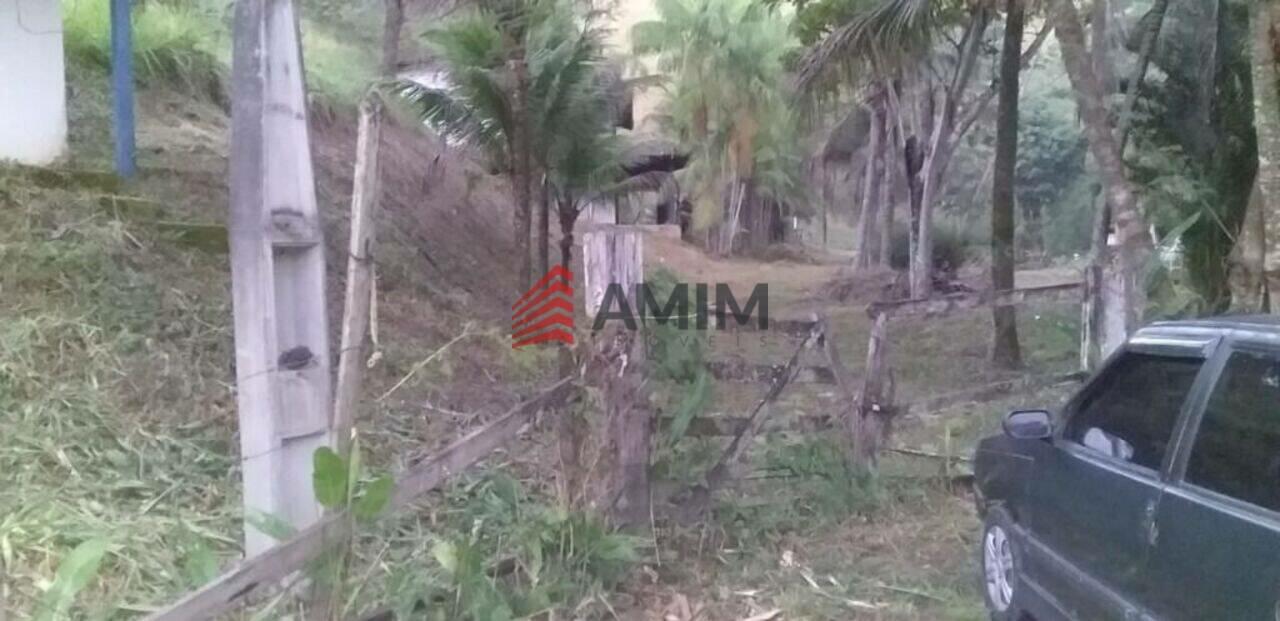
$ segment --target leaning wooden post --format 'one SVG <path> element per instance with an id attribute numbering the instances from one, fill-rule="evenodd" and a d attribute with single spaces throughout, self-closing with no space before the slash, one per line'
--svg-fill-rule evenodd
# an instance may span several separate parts
<path id="1" fill-rule="evenodd" d="M 872 471 L 877 467 L 879 450 L 888 433 L 888 426 L 892 414 L 893 388 L 887 358 L 888 341 L 887 328 L 890 313 L 882 312 L 874 315 L 868 346 L 864 380 L 853 407 L 845 421 L 846 431 L 851 442 L 852 464 L 862 471 Z"/>
<path id="2" fill-rule="evenodd" d="M 589 473 L 580 473 L 570 480 L 590 480 L 584 491 L 587 501 L 618 525 L 630 526 L 648 523 L 649 517 L 649 464 L 651 444 L 651 412 L 645 385 L 647 376 L 646 350 L 640 323 L 612 321 L 593 334 L 587 361 L 587 378 L 602 388 L 604 417 L 595 445 L 599 453 L 599 465 Z M 584 266 L 587 315 L 593 319 L 599 314 L 627 310 L 630 317 L 638 316 L 637 286 L 643 282 L 643 237 L 639 231 L 625 226 L 598 227 L 584 236 Z"/>
<path id="3" fill-rule="evenodd" d="M 270 548 L 275 539 L 255 526 L 257 516 L 267 514 L 301 528 L 314 523 L 321 515 L 311 485 L 313 451 L 330 443 L 330 365 L 325 291 L 325 261 L 315 197 L 297 16 L 291 0 L 238 0 L 236 8 L 233 46 L 229 234 L 232 273 L 237 383 L 245 514 L 245 550 L 249 556 Z"/>
<path id="4" fill-rule="evenodd" d="M 360 105 L 355 167 L 351 207 L 350 237 L 344 312 L 332 424 L 340 455 L 346 455 L 349 449 L 363 374 L 366 365 L 364 353 L 370 325 L 370 312 L 374 280 L 373 250 L 375 233 L 373 216 L 378 207 L 380 192 L 378 156 L 384 107 L 383 101 L 376 91 L 371 91 Z"/>

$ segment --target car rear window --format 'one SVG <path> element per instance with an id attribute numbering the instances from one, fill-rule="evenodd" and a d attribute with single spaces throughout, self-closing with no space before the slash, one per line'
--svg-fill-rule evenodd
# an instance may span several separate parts
<path id="1" fill-rule="evenodd" d="M 1178 415 L 1204 360 L 1198 358 L 1166 356 L 1128 352 L 1110 366 L 1084 396 L 1066 425 L 1065 437 L 1095 451 L 1157 471 L 1169 446 Z"/>
<path id="2" fill-rule="evenodd" d="M 1280 511 L 1280 359 L 1274 354 L 1239 351 L 1232 354 L 1208 402 L 1188 463 L 1186 478 L 1191 483 L 1267 509 Z"/>

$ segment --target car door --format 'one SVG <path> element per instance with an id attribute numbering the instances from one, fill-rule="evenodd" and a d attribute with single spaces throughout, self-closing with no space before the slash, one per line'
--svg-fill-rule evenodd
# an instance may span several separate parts
<path id="1" fill-rule="evenodd" d="M 1247 343 L 1233 346 L 1219 356 L 1217 380 L 1183 436 L 1172 479 L 1161 502 L 1156 522 L 1158 536 L 1151 555 L 1150 576 L 1153 586 L 1152 606 L 1162 618 L 1178 620 L 1224 619 L 1243 620 L 1280 618 L 1277 600 L 1280 596 L 1280 349 Z"/>
<path id="2" fill-rule="evenodd" d="M 1164 484 L 1162 480 L 1180 418 L 1204 362 L 1205 342 L 1163 342 L 1154 347 L 1133 342 L 1112 359 L 1106 367 L 1064 410 L 1065 422 L 1052 443 L 1041 446 L 1030 484 L 1028 573 L 1066 613 L 1080 619 L 1130 619 L 1140 611 L 1134 605 L 1149 551 L 1149 527 L 1155 517 Z"/>

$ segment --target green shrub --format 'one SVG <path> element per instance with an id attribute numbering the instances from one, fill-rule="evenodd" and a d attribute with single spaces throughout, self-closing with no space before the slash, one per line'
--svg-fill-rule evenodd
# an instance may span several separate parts
<path id="1" fill-rule="evenodd" d="M 969 261 L 979 242 L 971 232 L 958 226 L 942 225 L 934 227 L 933 236 L 934 243 L 933 252 L 933 262 L 935 269 L 941 272 L 953 272 Z M 909 230 L 901 226 L 894 231 L 890 256 L 890 266 L 903 271 L 908 268 L 909 256 Z"/>
<path id="2" fill-rule="evenodd" d="M 226 65 L 217 52 L 224 31 L 217 16 L 192 7 L 148 1 L 133 11 L 133 54 L 135 77 L 140 84 L 147 86 L 169 85 L 200 95 L 221 99 L 224 94 L 222 87 Z M 107 0 L 71 0 L 64 6 L 64 44 L 68 61 L 110 72 L 111 65 L 109 4 Z"/>
<path id="3" fill-rule="evenodd" d="M 615 587 L 640 559 L 637 549 L 644 541 L 612 530 L 599 518 L 549 507 L 530 495 L 517 480 L 499 471 L 473 483 L 463 483 L 453 489 L 451 518 L 437 528 L 438 535 L 430 545 L 431 564 L 422 568 L 419 560 L 408 561 L 417 568 L 407 571 L 418 576 L 398 579 L 398 588 L 391 595 L 406 618 L 481 621 L 532 617 L 554 611 L 577 611 L 587 595 Z M 419 601 L 426 604 L 426 610 L 414 613 Z"/>

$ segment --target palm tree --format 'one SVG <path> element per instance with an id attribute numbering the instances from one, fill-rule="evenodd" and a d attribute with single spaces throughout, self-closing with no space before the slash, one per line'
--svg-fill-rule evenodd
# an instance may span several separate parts
<path id="1" fill-rule="evenodd" d="M 540 161 L 548 146 L 547 137 L 564 121 L 565 98 L 593 75 L 594 54 L 599 48 L 599 35 L 592 16 L 583 16 L 565 0 L 488 0 L 474 10 L 455 16 L 424 35 L 441 68 L 441 84 L 401 83 L 400 93 L 417 107 L 425 122 L 453 141 L 481 147 L 496 167 L 510 174 L 515 202 L 514 235 L 523 282 L 530 282 L 532 261 L 528 246 L 532 220 L 532 192 Z"/>
<path id="2" fill-rule="evenodd" d="M 514 242 L 520 257 L 517 267 L 524 271 L 524 281 L 529 277 L 528 229 L 523 213 L 528 210 L 527 200 L 519 188 L 527 187 L 526 172 L 520 165 L 525 158 L 520 138 L 520 124 L 515 78 L 507 61 L 510 54 L 510 38 L 504 35 L 502 22 L 494 12 L 477 10 L 455 16 L 424 35 L 428 47 L 436 57 L 440 70 L 438 78 L 429 84 L 412 81 L 400 82 L 399 93 L 417 108 L 425 123 L 439 132 L 448 142 L 472 145 L 482 150 L 495 168 L 512 176 L 516 212 L 514 216 Z"/>
<path id="3" fill-rule="evenodd" d="M 797 46 L 785 15 L 753 0 L 662 0 L 656 4 L 658 18 L 635 25 L 631 35 L 636 54 L 656 57 L 659 69 L 668 77 L 666 115 L 671 130 L 693 156 L 681 187 L 691 188 L 695 228 L 706 230 L 718 225 L 720 234 L 710 246 L 721 253 L 731 252 L 742 224 L 748 224 L 752 245 L 766 240 L 778 203 L 790 199 L 800 186 L 801 172 L 795 121 L 785 99 L 785 58 Z"/>
<path id="4" fill-rule="evenodd" d="M 417 107 L 424 121 L 450 141 L 480 147 L 499 168 L 513 173 L 513 161 L 527 156 L 540 183 L 546 207 L 554 206 L 560 225 L 560 263 L 571 268 L 574 226 L 583 208 L 592 202 L 666 188 L 673 182 L 667 172 L 627 176 L 622 139 L 611 131 L 618 87 L 604 65 L 604 30 L 599 26 L 599 13 L 582 13 L 570 0 L 545 0 L 521 13 L 527 22 L 522 29 L 527 83 L 522 110 L 518 112 L 513 93 L 514 75 L 507 71 L 510 47 L 504 42 L 499 13 L 481 10 L 454 17 L 426 35 L 438 58 L 444 77 L 441 84 L 403 83 L 400 93 Z M 527 118 L 528 136 L 524 146 L 514 136 L 519 132 L 520 112 Z"/>

